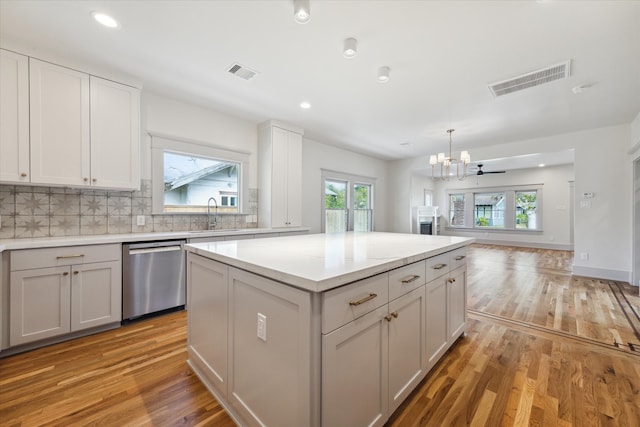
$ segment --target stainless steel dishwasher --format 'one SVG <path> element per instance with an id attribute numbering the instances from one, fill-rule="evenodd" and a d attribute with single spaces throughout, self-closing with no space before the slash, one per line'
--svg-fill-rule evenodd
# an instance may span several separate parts
<path id="1" fill-rule="evenodd" d="M 184 239 L 167 241 L 123 244 L 123 297 L 123 321 L 130 320 L 148 314 L 171 309 L 181 309 L 185 307 L 186 291 L 186 270 L 185 253 L 183 249 Z"/>

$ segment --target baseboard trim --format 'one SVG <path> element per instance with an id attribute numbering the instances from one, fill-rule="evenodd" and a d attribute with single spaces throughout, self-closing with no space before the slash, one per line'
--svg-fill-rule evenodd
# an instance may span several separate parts
<path id="1" fill-rule="evenodd" d="M 520 241 L 511 241 L 499 240 L 483 239 L 477 238 L 476 241 L 477 243 L 486 244 L 506 246 L 525 247 L 529 248 L 544 249 L 560 250 L 573 251 L 574 249 L 573 245 L 558 244 L 550 243 L 544 243 Z"/>
<path id="2" fill-rule="evenodd" d="M 618 281 L 622 282 L 631 283 L 631 272 L 618 270 L 613 270 L 598 268 L 579 266 L 573 265 L 573 274 L 580 276 L 610 280 Z"/>

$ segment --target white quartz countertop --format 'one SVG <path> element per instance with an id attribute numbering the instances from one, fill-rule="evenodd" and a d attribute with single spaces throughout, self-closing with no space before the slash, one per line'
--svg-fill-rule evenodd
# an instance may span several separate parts
<path id="1" fill-rule="evenodd" d="M 28 238 L 12 239 L 0 239 L 0 251 L 9 250 L 29 249 L 83 245 L 136 242 L 209 237 L 219 237 L 241 235 L 247 235 L 309 231 L 309 228 L 303 227 L 296 228 L 269 229 L 265 228 L 253 228 L 230 230 L 204 230 L 172 232 L 134 233 L 80 236 Z"/>
<path id="2" fill-rule="evenodd" d="M 350 233 L 318 234 L 282 237 L 271 239 L 246 240 L 188 244 L 184 247 L 189 251 L 220 262 L 313 292 L 322 292 L 336 287 L 471 244 L 475 239 L 462 237 L 388 233 Z"/>

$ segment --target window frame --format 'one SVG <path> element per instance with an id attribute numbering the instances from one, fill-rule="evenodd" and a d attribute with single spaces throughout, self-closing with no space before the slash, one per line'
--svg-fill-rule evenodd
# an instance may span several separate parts
<path id="1" fill-rule="evenodd" d="M 369 198 L 369 202 L 371 213 L 371 231 L 375 231 L 375 192 L 376 178 L 362 176 L 323 169 L 321 169 L 321 179 L 320 183 L 321 187 L 321 234 L 326 232 L 325 184 L 326 180 L 346 182 L 347 186 L 346 198 L 347 222 L 347 231 L 353 231 L 354 225 L 354 210 L 355 185 L 369 186 L 370 190 Z"/>
<path id="2" fill-rule="evenodd" d="M 151 140 L 152 192 L 152 215 L 178 215 L 185 214 L 190 215 L 199 214 L 195 212 L 164 212 L 164 155 L 165 151 L 186 155 L 192 155 L 198 157 L 204 157 L 238 164 L 238 192 L 236 202 L 238 206 L 238 211 L 229 214 L 238 215 L 247 211 L 248 203 L 244 195 L 248 194 L 249 170 L 249 163 L 250 153 L 241 151 L 235 151 L 220 147 L 209 143 L 153 133 L 149 133 Z"/>
<path id="3" fill-rule="evenodd" d="M 447 196 L 447 229 L 454 231 L 476 231 L 492 233 L 539 233 L 543 232 L 543 184 L 529 184 L 525 185 L 490 187 L 476 188 L 446 189 L 445 193 Z M 505 193 L 504 226 L 499 228 L 475 225 L 475 196 L 479 194 L 485 194 L 488 193 Z M 536 228 L 520 228 L 516 227 L 516 194 L 523 192 L 536 192 Z M 455 195 L 462 195 L 464 198 L 464 225 L 451 225 L 451 197 Z"/>

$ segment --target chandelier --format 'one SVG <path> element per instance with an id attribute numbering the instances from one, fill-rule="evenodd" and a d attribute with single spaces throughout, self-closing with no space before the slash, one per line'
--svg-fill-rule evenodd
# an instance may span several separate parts
<path id="1" fill-rule="evenodd" d="M 446 157 L 444 152 L 439 154 L 430 156 L 430 163 L 432 167 L 432 179 L 449 180 L 451 166 L 456 165 L 456 177 L 462 181 L 467 177 L 467 166 L 470 162 L 470 156 L 468 151 L 462 151 L 460 155 L 460 159 L 457 159 L 452 156 L 452 134 L 455 129 L 448 129 L 446 133 L 449 133 L 449 153 Z M 436 165 L 440 164 L 440 172 L 439 177 L 436 177 Z"/>

